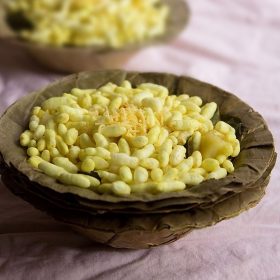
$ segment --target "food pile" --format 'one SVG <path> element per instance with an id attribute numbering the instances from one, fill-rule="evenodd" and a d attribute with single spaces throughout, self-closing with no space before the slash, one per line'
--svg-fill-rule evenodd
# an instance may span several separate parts
<path id="1" fill-rule="evenodd" d="M 211 120 L 217 111 L 217 104 L 213 102 L 204 104 L 202 98 L 184 93 L 177 95 L 169 95 L 168 88 L 152 83 L 143 83 L 134 88 L 129 81 L 124 81 L 120 86 L 109 83 L 97 89 L 83 89 L 75 88 L 59 97 L 53 97 L 46 100 L 38 107 L 34 107 L 30 118 L 29 129 L 23 132 L 20 137 L 20 144 L 27 148 L 28 162 L 34 167 L 64 184 L 85 188 L 89 188 L 98 193 L 110 193 L 120 196 L 127 196 L 131 193 L 157 193 L 180 191 L 209 179 L 222 179 L 235 170 L 231 159 L 240 153 L 240 144 L 236 136 L 234 128 L 225 122 L 221 121 L 214 123 Z"/>
<path id="2" fill-rule="evenodd" d="M 169 8 L 158 0 L 123 0 L 119 1 L 105 0 L 65 0 L 61 1 L 57 0 L 15 0 L 11 1 L 6 1 L 8 12 L 13 19 L 23 18 L 29 24 L 24 24 L 27 28 L 23 28 L 19 31 L 19 35 L 26 40 L 40 44 L 58 46 L 102 46 L 118 48 L 128 45 L 142 42 L 148 39 L 156 37 L 163 34 L 166 29 L 167 19 L 169 12 Z"/>

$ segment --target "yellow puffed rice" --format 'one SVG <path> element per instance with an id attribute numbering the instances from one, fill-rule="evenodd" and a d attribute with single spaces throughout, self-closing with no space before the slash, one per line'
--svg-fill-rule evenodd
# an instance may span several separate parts
<path id="1" fill-rule="evenodd" d="M 94 0 L 54 0 L 50 1 L 30 0 L 15 0 L 11 1 L 7 1 L 7 8 L 9 13 L 20 13 L 32 24 L 33 28 L 23 30 L 18 34 L 23 38 L 33 42 L 47 45 L 60 46 L 68 45 L 79 46 L 102 46 L 117 48 L 130 44 L 142 42 L 148 39 L 161 35 L 165 32 L 169 8 L 159 0 L 148 0 L 142 1 L 136 0 L 116 1 Z M 86 109 L 90 99 L 90 95 L 79 96 L 79 91 L 75 95 L 78 99 L 78 104 Z M 115 99 L 110 107 L 111 111 L 121 106 L 120 99 Z M 58 117 L 58 121 L 66 119 L 65 115 Z M 40 112 L 37 108 L 33 111 L 35 116 Z M 129 89 L 128 85 L 124 84 L 124 89 Z M 48 103 L 51 107 L 54 104 Z M 48 109 L 44 106 L 43 110 Z"/>
<path id="2" fill-rule="evenodd" d="M 98 193 L 109 193 L 121 196 L 127 196 L 133 193 L 142 193 L 149 192 L 154 194 L 168 192 L 180 191 L 210 179 L 221 179 L 234 171 L 234 166 L 230 159 L 237 156 L 240 151 L 240 144 L 236 137 L 234 128 L 221 120 L 214 125 L 211 120 L 217 109 L 217 104 L 213 102 L 204 104 L 200 97 L 184 94 L 176 96 L 169 95 L 168 89 L 162 86 L 150 83 L 141 84 L 133 88 L 129 81 L 124 81 L 120 86 L 110 83 L 106 84 L 98 89 L 74 89 L 69 93 L 65 93 L 60 97 L 54 97 L 33 108 L 29 123 L 29 129 L 22 133 L 19 140 L 20 144 L 27 149 L 28 161 L 33 167 L 64 184 L 84 188 L 89 188 Z"/>

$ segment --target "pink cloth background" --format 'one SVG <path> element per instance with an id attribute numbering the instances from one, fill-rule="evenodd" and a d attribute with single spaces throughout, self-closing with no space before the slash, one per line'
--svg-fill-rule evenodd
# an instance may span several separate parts
<path id="1" fill-rule="evenodd" d="M 275 169 L 266 195 L 259 205 L 238 217 L 221 223 L 213 227 L 193 232 L 184 238 L 172 244 L 149 250 L 130 251 L 126 250 L 117 250 L 94 244 L 60 224 L 13 195 L 0 183 L 0 279 L 6 280 L 23 279 L 65 279 L 69 280 L 84 279 L 168 279 L 252 279 L 256 280 L 273 279 L 280 279 L 280 193 L 279 188 L 280 174 L 279 163 Z M 215 84 L 234 93 L 250 104 L 265 117 L 275 137 L 277 149 L 280 143 L 280 120 L 279 116 L 280 106 L 280 0 L 196 0 L 191 2 L 192 16 L 190 25 L 174 43 L 167 46 L 146 49 L 141 52 L 124 67 L 130 70 L 149 70 L 164 71 L 189 75 Z M 48 72 L 37 65 L 26 55 L 17 49 L 12 49 L 0 41 L 0 114 L 10 104 L 22 96 L 49 83 L 61 75 Z"/>

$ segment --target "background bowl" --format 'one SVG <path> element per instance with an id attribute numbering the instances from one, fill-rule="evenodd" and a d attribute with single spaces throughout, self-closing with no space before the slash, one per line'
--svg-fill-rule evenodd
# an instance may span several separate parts
<path id="1" fill-rule="evenodd" d="M 149 46 L 167 43 L 176 37 L 185 27 L 190 17 L 190 10 L 186 1 L 182 0 L 162 0 L 163 3 L 169 6 L 170 10 L 170 14 L 167 21 L 166 28 L 166 32 L 162 35 L 138 44 L 134 44 L 118 49 L 94 47 L 55 47 L 31 43 L 18 38 L 16 33 L 10 29 L 6 22 L 6 16 L 3 9 L 0 5 L 0 38 L 6 38 L 13 44 L 25 50 L 41 64 L 51 69 L 68 73 L 89 70 L 112 69 L 116 69 L 123 68 L 124 64 L 130 60 L 139 50 Z"/>

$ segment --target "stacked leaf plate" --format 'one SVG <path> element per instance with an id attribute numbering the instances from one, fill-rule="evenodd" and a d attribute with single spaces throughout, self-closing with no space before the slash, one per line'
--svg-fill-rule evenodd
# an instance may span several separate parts
<path id="1" fill-rule="evenodd" d="M 179 77 L 171 74 L 127 72 L 118 70 L 112 71 L 86 72 L 69 76 L 52 84 L 43 90 L 29 94 L 8 108 L 0 120 L 0 146 L 2 179 L 4 183 L 12 192 L 58 220 L 70 226 L 75 230 L 95 241 L 119 248 L 146 248 L 168 243 L 174 241 L 193 230 L 213 225 L 222 220 L 233 217 L 254 206 L 260 201 L 263 196 L 276 160 L 273 138 L 263 118 L 248 105 L 235 96 L 209 84 L 187 77 Z M 135 86 L 144 82 L 150 82 L 166 86 L 172 94 L 184 93 L 199 96 L 206 102 L 214 101 L 218 104 L 220 112 L 220 119 L 229 123 L 236 129 L 238 138 L 241 144 L 241 151 L 238 157 L 234 159 L 235 171 L 223 179 L 218 180 L 212 179 L 179 192 L 154 195 L 150 194 L 134 195 L 120 198 L 109 194 L 100 195 L 90 190 L 65 185 L 58 183 L 53 179 L 33 169 L 26 161 L 25 151 L 20 146 L 18 142 L 20 133 L 27 127 L 30 109 L 39 105 L 49 97 L 61 95 L 75 87 L 82 88 L 97 88 L 109 82 L 120 84 L 123 80 L 128 80 Z"/>

